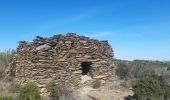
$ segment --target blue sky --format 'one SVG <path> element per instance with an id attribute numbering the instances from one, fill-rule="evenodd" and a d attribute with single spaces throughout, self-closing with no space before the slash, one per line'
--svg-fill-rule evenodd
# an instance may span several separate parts
<path id="1" fill-rule="evenodd" d="M 21 40 L 25 40 L 30 41 L 38 35 L 48 37 L 60 33 L 74 32 L 80 35 L 84 35 L 89 36 L 96 39 L 103 40 L 108 40 L 113 49 L 115 54 L 115 58 L 131 60 L 136 59 L 161 60 L 170 60 L 170 0 L 0 0 L 0 51 L 4 51 L 8 49 L 15 49 L 17 46 L 17 42 Z"/>

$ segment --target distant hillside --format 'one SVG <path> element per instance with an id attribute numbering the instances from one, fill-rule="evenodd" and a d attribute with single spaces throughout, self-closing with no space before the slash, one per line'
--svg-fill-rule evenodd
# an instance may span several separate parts
<path id="1" fill-rule="evenodd" d="M 153 74 L 161 75 L 165 74 L 170 73 L 170 62 L 168 61 L 164 62 L 160 61 L 156 61 L 144 60 L 139 60 L 129 61 L 125 60 L 115 59 L 115 62 L 117 66 L 117 72 L 116 70 L 117 75 L 121 78 L 120 79 L 138 78 L 139 78 L 147 76 Z"/>

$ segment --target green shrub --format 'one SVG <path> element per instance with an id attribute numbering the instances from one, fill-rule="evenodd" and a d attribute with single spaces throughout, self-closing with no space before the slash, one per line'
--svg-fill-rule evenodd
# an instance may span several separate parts
<path id="1" fill-rule="evenodd" d="M 137 80 L 135 85 L 133 86 L 134 96 L 131 98 L 135 99 L 136 97 L 136 100 L 162 100 L 163 95 L 163 91 L 160 84 L 159 77 L 155 76 L 149 76 L 142 79 L 138 80 Z"/>
<path id="2" fill-rule="evenodd" d="M 12 84 L 10 87 L 10 91 L 14 93 L 19 93 L 21 88 L 21 85 L 19 84 Z"/>
<path id="3" fill-rule="evenodd" d="M 170 75 L 163 75 L 161 78 L 161 86 L 163 90 L 164 94 L 164 96 L 165 100 L 169 100 L 170 98 L 170 84 L 169 86 L 170 80 Z"/>
<path id="4" fill-rule="evenodd" d="M 0 100 L 12 100 L 12 97 L 8 96 L 0 96 Z"/>
<path id="5" fill-rule="evenodd" d="M 170 62 L 153 61 L 147 60 L 136 60 L 132 61 L 120 60 L 116 59 L 115 61 L 116 67 L 117 65 L 116 73 L 119 78 L 123 80 L 131 79 L 134 78 L 136 79 L 141 78 L 154 74 L 161 75 L 166 72 L 168 72 L 164 69 L 170 70 Z"/>
<path id="6" fill-rule="evenodd" d="M 59 98 L 63 93 L 62 88 L 57 84 L 53 81 L 52 81 L 48 83 L 46 87 L 48 92 L 50 92 L 50 96 L 52 100 L 59 100 Z"/>
<path id="7" fill-rule="evenodd" d="M 92 82 L 92 87 L 95 89 L 100 88 L 101 84 L 101 81 L 100 80 L 96 80 Z"/>
<path id="8" fill-rule="evenodd" d="M 170 67 L 168 67 L 167 69 L 169 72 L 170 68 Z"/>
<path id="9" fill-rule="evenodd" d="M 3 75 L 5 71 L 9 66 L 9 64 L 12 60 L 14 53 L 14 51 L 9 50 L 5 52 L 0 52 L 0 78 L 4 78 L 4 75 Z"/>
<path id="10" fill-rule="evenodd" d="M 40 92 L 38 87 L 33 83 L 28 83 L 24 85 L 20 85 L 16 84 L 12 86 L 11 85 L 11 90 L 16 93 L 18 94 L 18 100 L 42 100 L 44 99 L 40 96 Z"/>
<path id="11" fill-rule="evenodd" d="M 170 86 L 163 86 L 164 96 L 165 100 L 170 100 Z"/>
<path id="12" fill-rule="evenodd" d="M 0 68 L 0 78 L 4 77 L 3 76 L 3 74 L 4 70 Z"/>

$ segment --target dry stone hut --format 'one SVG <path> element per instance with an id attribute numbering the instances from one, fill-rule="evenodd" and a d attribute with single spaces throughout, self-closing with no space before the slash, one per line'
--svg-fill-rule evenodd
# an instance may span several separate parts
<path id="1" fill-rule="evenodd" d="M 15 81 L 22 84 L 22 83 L 33 82 L 37 83 L 39 87 L 43 86 L 42 87 L 50 81 L 48 80 L 53 80 L 57 81 L 58 84 L 71 86 L 72 87 L 79 85 L 81 80 L 81 76 L 86 75 L 87 75 L 95 79 L 96 78 L 107 81 L 114 79 L 115 75 L 115 68 L 113 60 L 113 51 L 111 47 L 109 45 L 107 41 L 100 41 L 83 36 L 79 36 L 73 33 L 68 33 L 65 35 L 56 35 L 52 37 L 48 38 L 43 38 L 38 36 L 31 42 L 20 41 L 17 50 L 14 61 L 12 70 L 13 70 L 15 77 Z"/>

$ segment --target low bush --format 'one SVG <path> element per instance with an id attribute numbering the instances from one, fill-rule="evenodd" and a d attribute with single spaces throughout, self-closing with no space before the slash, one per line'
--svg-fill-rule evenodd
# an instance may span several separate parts
<path id="1" fill-rule="evenodd" d="M 118 77 L 122 80 L 135 79 L 141 78 L 152 75 L 152 74 L 161 75 L 162 75 L 170 70 L 170 63 L 168 62 L 155 61 L 143 60 L 136 60 L 132 61 L 120 60 L 116 59 L 115 61 L 116 67 L 117 65 L 116 73 Z"/>
<path id="2" fill-rule="evenodd" d="M 10 91 L 14 93 L 19 93 L 21 86 L 20 84 L 12 84 L 10 87 Z"/>
<path id="3" fill-rule="evenodd" d="M 50 92 L 50 98 L 53 100 L 59 100 L 59 97 L 62 96 L 63 92 L 61 87 L 53 81 L 52 81 L 50 82 L 46 85 L 46 87 L 48 92 Z"/>
<path id="4" fill-rule="evenodd" d="M 169 72 L 170 68 L 170 67 L 168 67 L 167 69 Z"/>
<path id="5" fill-rule="evenodd" d="M 8 96 L 0 96 L 0 100 L 12 100 L 12 97 Z"/>
<path id="6" fill-rule="evenodd" d="M 5 71 L 9 66 L 10 61 L 11 62 L 15 51 L 13 50 L 9 50 L 5 52 L 0 52 L 0 79 L 4 77 L 4 75 L 3 75 Z"/>
<path id="7" fill-rule="evenodd" d="M 18 99 L 19 100 L 42 100 L 44 99 L 40 96 L 40 92 L 38 87 L 33 83 L 28 83 L 24 85 L 13 84 L 15 85 L 11 86 L 11 90 L 16 93 L 17 93 Z"/>
<path id="8" fill-rule="evenodd" d="M 132 100 L 164 100 L 162 99 L 164 94 L 163 93 L 162 86 L 161 88 L 159 76 L 148 76 L 146 77 L 136 81 L 136 83 L 133 87 L 134 95 L 131 99 Z"/>
<path id="9" fill-rule="evenodd" d="M 164 94 L 164 96 L 165 100 L 170 100 L 170 75 L 163 75 L 161 78 L 161 86 L 163 90 Z"/>

